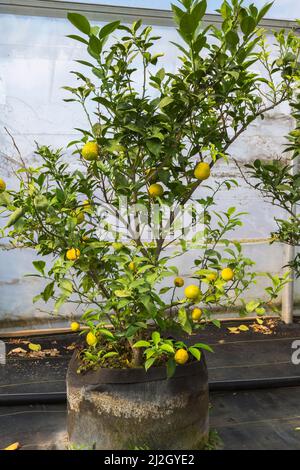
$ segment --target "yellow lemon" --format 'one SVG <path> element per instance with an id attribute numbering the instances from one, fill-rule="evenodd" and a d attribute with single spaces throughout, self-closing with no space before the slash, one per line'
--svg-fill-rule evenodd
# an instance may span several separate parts
<path id="1" fill-rule="evenodd" d="M 79 224 L 83 223 L 83 222 L 85 218 L 83 211 L 77 211 L 76 214 L 77 224 Z"/>
<path id="2" fill-rule="evenodd" d="M 162 197 L 164 191 L 163 187 L 159 184 L 157 183 L 153 183 L 155 184 L 151 184 L 148 189 L 148 194 L 149 192 L 150 197 L 154 198 L 157 197 Z"/>
<path id="3" fill-rule="evenodd" d="M 136 267 L 135 263 L 134 262 L 130 262 L 128 266 L 128 267 L 131 271 L 135 271 Z"/>
<path id="4" fill-rule="evenodd" d="M 6 187 L 6 185 L 5 181 L 1 178 L 0 179 L 0 192 L 3 191 L 5 191 Z"/>
<path id="5" fill-rule="evenodd" d="M 179 277 L 176 277 L 174 280 L 174 285 L 177 287 L 182 287 L 184 285 L 184 281 L 183 278 Z"/>
<path id="6" fill-rule="evenodd" d="M 175 354 L 175 357 L 174 357 L 177 364 L 181 364 L 181 365 L 185 364 L 188 360 L 189 356 L 188 357 L 188 352 L 184 349 L 178 349 Z"/>
<path id="7" fill-rule="evenodd" d="M 84 200 L 82 204 L 83 206 L 83 210 L 87 210 L 91 209 L 91 202 L 90 204 L 89 200 Z"/>
<path id="8" fill-rule="evenodd" d="M 95 346 L 97 344 L 97 340 L 98 341 L 96 336 L 90 331 L 87 335 L 86 337 L 86 341 L 89 346 Z"/>
<path id="9" fill-rule="evenodd" d="M 207 280 L 211 281 L 212 282 L 216 280 L 217 278 L 217 274 L 215 273 L 210 273 L 206 275 Z"/>
<path id="10" fill-rule="evenodd" d="M 70 325 L 70 329 L 74 332 L 76 332 L 80 330 L 80 324 L 77 322 L 72 322 Z"/>
<path id="11" fill-rule="evenodd" d="M 210 166 L 208 163 L 204 162 L 201 162 L 197 164 L 194 171 L 194 176 L 199 180 L 205 180 L 209 178 L 210 174 Z"/>
<path id="12" fill-rule="evenodd" d="M 198 286 L 194 285 L 190 285 L 186 287 L 184 291 L 185 295 L 188 299 L 194 300 L 199 297 L 200 293 L 200 290 Z"/>
<path id="13" fill-rule="evenodd" d="M 80 255 L 80 250 L 76 248 L 71 248 L 67 251 L 66 256 L 66 258 L 71 261 L 74 261 L 78 259 Z"/>
<path id="14" fill-rule="evenodd" d="M 81 153 L 83 158 L 88 161 L 92 161 L 97 159 L 99 154 L 99 147 L 97 143 L 93 141 L 89 141 L 91 142 L 87 142 L 83 147 Z"/>
<path id="15" fill-rule="evenodd" d="M 234 273 L 232 269 L 227 267 L 228 268 L 224 268 L 221 273 L 221 276 L 224 281 L 229 281 L 233 279 L 234 275 Z"/>
<path id="16" fill-rule="evenodd" d="M 202 310 L 199 308 L 194 308 L 192 312 L 192 318 L 194 321 L 198 321 L 201 318 L 202 314 Z"/>

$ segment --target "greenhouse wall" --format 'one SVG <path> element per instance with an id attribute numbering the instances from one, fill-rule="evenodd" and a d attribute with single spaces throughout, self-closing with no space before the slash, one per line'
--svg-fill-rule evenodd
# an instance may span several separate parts
<path id="1" fill-rule="evenodd" d="M 10 187 L 17 185 L 11 171 L 17 154 L 14 141 L 27 163 L 33 165 L 36 160 L 34 155 L 35 143 L 65 148 L 67 143 L 79 134 L 73 128 L 84 128 L 86 124 L 83 113 L 77 104 L 65 103 L 62 99 L 67 97 L 67 93 L 61 88 L 65 85 L 72 86 L 75 79 L 69 72 L 75 69 L 80 71 L 81 66 L 73 61 L 87 56 L 83 45 L 71 40 L 65 35 L 74 33 L 73 27 L 63 18 L 21 15 L 0 14 L 0 29 L 2 33 L 0 43 L 0 173 Z M 275 227 L 274 216 L 285 216 L 263 200 L 258 193 L 245 183 L 235 164 L 231 162 L 218 164 L 214 170 L 213 175 L 217 181 L 227 178 L 235 178 L 238 182 L 238 189 L 234 191 L 222 190 L 217 199 L 217 210 L 225 210 L 232 206 L 249 214 L 242 217 L 245 224 L 233 234 L 233 238 L 242 241 L 246 255 L 252 258 L 256 263 L 255 269 L 260 272 L 280 273 L 284 263 L 283 248 L 280 244 L 269 244 L 267 240 Z M 5 239 L 0 254 L 0 323 L 20 321 L 31 323 L 50 318 L 51 306 L 32 302 L 32 298 L 41 291 L 41 283 L 38 278 L 23 276 L 33 272 L 32 261 L 37 258 L 30 250 L 7 250 Z M 265 119 L 255 122 L 231 149 L 231 153 L 242 165 L 257 158 L 272 159 L 282 153 L 285 142 L 284 136 L 293 128 L 287 105 L 281 105 L 276 111 L 266 115 Z M 170 42 L 178 40 L 175 28 L 167 26 L 153 26 L 155 33 L 162 38 L 156 47 L 156 52 L 165 52 L 161 64 L 168 70 L 174 72 L 178 64 L 174 47 Z M 191 252 L 184 261 L 178 261 L 179 272 L 188 278 L 193 257 Z M 262 278 L 248 294 L 248 298 L 263 295 L 264 280 Z M 61 313 L 75 316 L 81 314 L 72 307 L 66 306 Z M 76 156 L 71 155 L 71 150 L 65 151 L 71 167 L 76 166 Z M 296 300 L 300 301 L 298 284 L 296 291 Z M 270 33 L 270 45 L 273 38 Z M 7 131 L 13 136 L 14 142 Z"/>

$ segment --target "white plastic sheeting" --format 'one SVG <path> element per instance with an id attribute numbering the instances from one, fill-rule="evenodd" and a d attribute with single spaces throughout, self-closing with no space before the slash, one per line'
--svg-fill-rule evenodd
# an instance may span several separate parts
<path id="1" fill-rule="evenodd" d="M 74 59 L 87 57 L 83 45 L 66 38 L 67 34 L 74 33 L 74 29 L 67 21 L 62 19 L 23 16 L 0 15 L 1 41 L 0 46 L 0 175 L 8 182 L 8 186 L 13 186 L 14 182 L 5 159 L 3 155 L 13 156 L 15 152 L 10 139 L 4 130 L 5 125 L 13 135 L 26 161 L 34 162 L 34 141 L 56 147 L 63 147 L 76 136 L 75 127 L 85 127 L 85 116 L 77 104 L 62 102 L 67 93 L 60 87 L 74 84 L 74 76 L 70 75 L 70 70 L 80 70 L 80 65 L 74 63 Z M 24 274 L 34 271 L 31 264 L 34 255 L 28 249 L 14 251 L 0 251 L 0 320 L 32 319 L 47 316 L 45 310 L 51 311 L 51 307 L 40 304 L 32 305 L 32 297 L 40 292 L 40 283 L 32 278 L 24 278 Z M 234 205 L 240 210 L 250 212 L 244 219 L 244 225 L 235 233 L 234 238 L 266 238 L 275 227 L 274 220 L 275 211 L 272 206 L 262 201 L 258 193 L 245 186 L 234 164 L 220 163 L 214 171 L 215 179 L 234 177 L 240 182 L 236 191 L 223 191 L 218 197 L 218 209 L 225 209 Z M 257 121 L 239 140 L 231 150 L 234 157 L 243 162 L 250 161 L 257 157 L 272 158 L 281 152 L 285 134 L 290 130 L 292 124 L 288 114 L 288 107 L 283 105 L 263 121 Z M 257 245 L 245 244 L 245 252 L 257 262 L 256 270 L 279 273 L 283 264 L 282 247 L 277 244 L 270 246 L 262 244 Z M 156 52 L 164 51 L 163 66 L 173 72 L 177 65 L 173 46 L 168 42 L 178 40 L 175 28 L 161 27 L 154 27 L 155 33 L 163 37 L 156 47 Z M 190 253 L 187 258 L 179 261 L 180 273 L 188 277 L 194 253 Z M 262 295 L 262 282 L 252 289 L 250 296 Z M 72 314 L 77 314 L 72 307 L 66 306 L 62 312 Z M 76 158 L 70 155 L 70 165 L 76 165 Z"/>

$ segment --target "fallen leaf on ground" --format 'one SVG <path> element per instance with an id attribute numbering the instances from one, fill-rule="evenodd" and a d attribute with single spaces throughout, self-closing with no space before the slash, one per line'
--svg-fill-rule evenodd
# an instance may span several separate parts
<path id="1" fill-rule="evenodd" d="M 8 341 L 8 344 L 29 344 L 30 342 L 31 341 L 20 339 L 22 338 L 15 338 L 17 339 L 12 339 Z"/>
<path id="2" fill-rule="evenodd" d="M 8 355 L 26 355 L 27 353 L 27 351 L 22 348 L 19 347 L 14 349 L 9 352 L 8 351 Z"/>
<path id="3" fill-rule="evenodd" d="M 77 343 L 72 343 L 72 344 L 66 347 L 66 349 L 71 351 L 75 349 L 77 345 L 75 344 Z"/>
<path id="4" fill-rule="evenodd" d="M 32 351 L 41 351 L 41 345 L 39 344 L 29 343 L 28 348 Z"/>
<path id="5" fill-rule="evenodd" d="M 38 350 L 33 350 L 27 351 L 24 349 L 19 347 L 12 350 L 7 354 L 10 355 L 15 355 L 23 357 L 36 358 L 36 359 L 48 357 L 56 357 L 60 355 L 60 353 L 58 349 L 54 348 L 50 349 Z"/>
<path id="6" fill-rule="evenodd" d="M 16 443 L 11 444 L 2 450 L 16 450 L 20 448 L 20 446 L 19 442 L 14 442 Z"/>
<path id="7" fill-rule="evenodd" d="M 51 349 L 44 349 L 44 350 L 28 352 L 28 356 L 31 358 L 39 358 L 52 357 L 56 357 L 60 355 L 60 352 L 55 348 Z"/>
<path id="8" fill-rule="evenodd" d="M 249 330 L 248 326 L 244 325 L 240 325 L 238 328 L 239 330 L 244 332 L 249 331 Z"/>
<path id="9" fill-rule="evenodd" d="M 239 334 L 240 332 L 240 330 L 236 327 L 228 327 L 229 332 L 233 334 Z"/>
<path id="10" fill-rule="evenodd" d="M 278 322 L 276 320 L 270 319 L 266 320 L 264 324 L 262 324 L 256 319 L 257 322 L 253 323 L 250 327 L 255 333 L 260 333 L 266 335 L 276 334 L 274 331 L 276 327 Z"/>

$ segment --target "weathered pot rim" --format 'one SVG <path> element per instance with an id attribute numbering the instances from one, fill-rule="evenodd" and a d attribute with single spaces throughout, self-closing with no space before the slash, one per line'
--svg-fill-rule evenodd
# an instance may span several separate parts
<path id="1" fill-rule="evenodd" d="M 159 381 L 168 379 L 167 378 L 166 366 L 152 367 L 146 372 L 143 367 L 139 368 L 118 369 L 114 368 L 99 368 L 96 370 L 90 370 L 80 374 L 76 373 L 80 363 L 78 356 L 78 352 L 75 351 L 70 361 L 67 373 L 67 382 L 79 385 L 114 384 L 127 384 L 149 382 Z M 207 381 L 207 371 L 205 357 L 203 351 L 202 353 L 200 361 L 195 361 L 182 365 L 177 365 L 175 373 L 169 380 L 171 380 L 183 377 L 201 374 L 204 382 Z"/>

